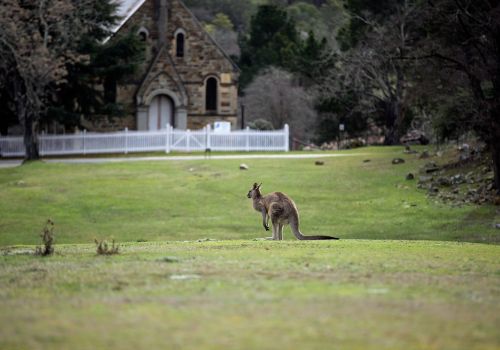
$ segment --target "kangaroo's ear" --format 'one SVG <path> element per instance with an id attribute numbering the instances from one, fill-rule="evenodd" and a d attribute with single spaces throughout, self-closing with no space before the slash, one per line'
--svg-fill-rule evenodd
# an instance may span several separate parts
<path id="1" fill-rule="evenodd" d="M 253 189 L 256 189 L 258 187 L 257 183 L 254 183 L 253 185 Z"/>
<path id="2" fill-rule="evenodd" d="M 256 188 L 259 189 L 260 189 L 260 188 L 262 184 L 261 182 Z"/>

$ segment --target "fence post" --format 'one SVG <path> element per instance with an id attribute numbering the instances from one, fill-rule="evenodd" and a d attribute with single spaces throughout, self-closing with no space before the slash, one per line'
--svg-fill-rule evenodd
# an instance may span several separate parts
<path id="1" fill-rule="evenodd" d="M 284 151 L 287 152 L 289 151 L 289 128 L 288 124 L 285 124 L 284 129 Z"/>
<path id="2" fill-rule="evenodd" d="M 250 150 L 250 129 L 248 125 L 246 128 L 246 151 L 249 152 Z"/>
<path id="3" fill-rule="evenodd" d="M 211 149 L 211 128 L 210 124 L 207 124 L 206 127 L 206 150 Z"/>
<path id="4" fill-rule="evenodd" d="M 63 137 L 62 142 L 62 154 L 66 154 L 66 139 L 67 138 Z M 63 128 L 63 136 L 66 136 L 66 128 Z M 40 140 L 40 149 L 42 145 L 42 140 Z M 57 136 L 57 134 L 52 134 L 55 136 Z"/>
<path id="5" fill-rule="evenodd" d="M 124 131 L 125 135 L 125 148 L 124 153 L 127 154 L 128 152 L 128 127 L 126 127 Z"/>
<path id="6" fill-rule="evenodd" d="M 186 142 L 187 152 L 190 152 L 190 132 L 191 132 L 188 128 L 186 135 Z"/>
<path id="7" fill-rule="evenodd" d="M 83 155 L 86 155 L 86 129 L 84 129 L 82 133 L 83 143 Z"/>
<path id="8" fill-rule="evenodd" d="M 169 153 L 170 152 L 169 145 L 170 141 L 169 143 L 170 124 L 168 123 L 166 124 L 165 135 L 165 153 Z"/>
<path id="9" fill-rule="evenodd" d="M 174 141 L 174 134 L 175 130 L 173 125 L 170 125 L 169 138 L 169 152 L 171 152 L 173 151 Z"/>

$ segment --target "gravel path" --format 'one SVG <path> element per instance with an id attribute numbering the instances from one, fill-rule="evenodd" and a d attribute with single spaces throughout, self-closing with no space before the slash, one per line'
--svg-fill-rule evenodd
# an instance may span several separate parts
<path id="1" fill-rule="evenodd" d="M 245 160 L 246 159 L 295 159 L 318 158 L 324 158 L 352 156 L 368 155 L 363 153 L 349 154 L 336 154 L 308 153 L 306 154 L 252 154 L 246 155 L 242 154 L 232 155 L 213 155 L 208 157 L 203 155 L 189 156 L 162 156 L 140 157 L 120 157 L 98 158 L 71 158 L 45 159 L 42 161 L 49 163 L 87 164 L 126 162 L 151 161 L 178 161 L 201 160 L 211 159 L 212 160 L 237 159 Z M 0 168 L 7 168 L 19 166 L 23 162 L 20 160 L 0 160 Z"/>

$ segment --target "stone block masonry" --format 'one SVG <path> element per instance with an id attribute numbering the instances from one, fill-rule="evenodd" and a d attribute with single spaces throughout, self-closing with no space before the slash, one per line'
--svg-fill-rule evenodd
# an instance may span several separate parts
<path id="1" fill-rule="evenodd" d="M 115 130 L 127 127 L 132 130 L 147 130 L 153 127 L 152 118 L 163 118 L 178 128 L 198 129 L 217 120 L 230 121 L 235 128 L 237 119 L 238 101 L 237 91 L 238 87 L 239 69 L 208 34 L 187 7 L 179 0 L 139 0 L 138 6 L 134 13 L 128 14 L 129 18 L 117 30 L 111 41 L 133 30 L 144 39 L 146 44 L 145 59 L 140 65 L 137 73 L 128 77 L 124 83 L 117 86 L 117 101 L 125 105 L 126 117 L 117 121 L 102 123 L 97 127 L 101 130 Z M 169 102 L 166 107 L 152 108 L 160 96 L 166 96 Z M 216 83 L 215 91 L 208 92 L 207 81 L 215 77 Z M 207 98 L 215 98 L 216 109 L 207 110 Z M 162 6 L 166 6 L 167 12 L 166 16 L 161 16 Z M 166 38 L 159 38 L 161 32 L 165 33 Z M 169 114 L 159 116 L 163 113 Z"/>

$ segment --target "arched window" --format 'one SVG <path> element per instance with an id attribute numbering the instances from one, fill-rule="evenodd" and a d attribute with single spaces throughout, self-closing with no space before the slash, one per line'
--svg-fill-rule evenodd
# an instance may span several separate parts
<path id="1" fill-rule="evenodd" d="M 148 38 L 149 34 L 147 30 L 145 28 L 141 28 L 140 30 L 139 28 L 138 34 L 140 38 L 141 41 L 146 42 Z"/>
<path id="2" fill-rule="evenodd" d="M 217 87 L 218 83 L 216 78 L 212 77 L 211 77 L 207 79 L 206 84 L 206 92 L 205 96 L 206 102 L 206 111 L 210 111 L 212 112 L 217 111 Z"/>
<path id="3" fill-rule="evenodd" d="M 184 44 L 185 38 L 184 34 L 180 32 L 176 36 L 176 56 L 179 57 L 184 57 Z"/>

